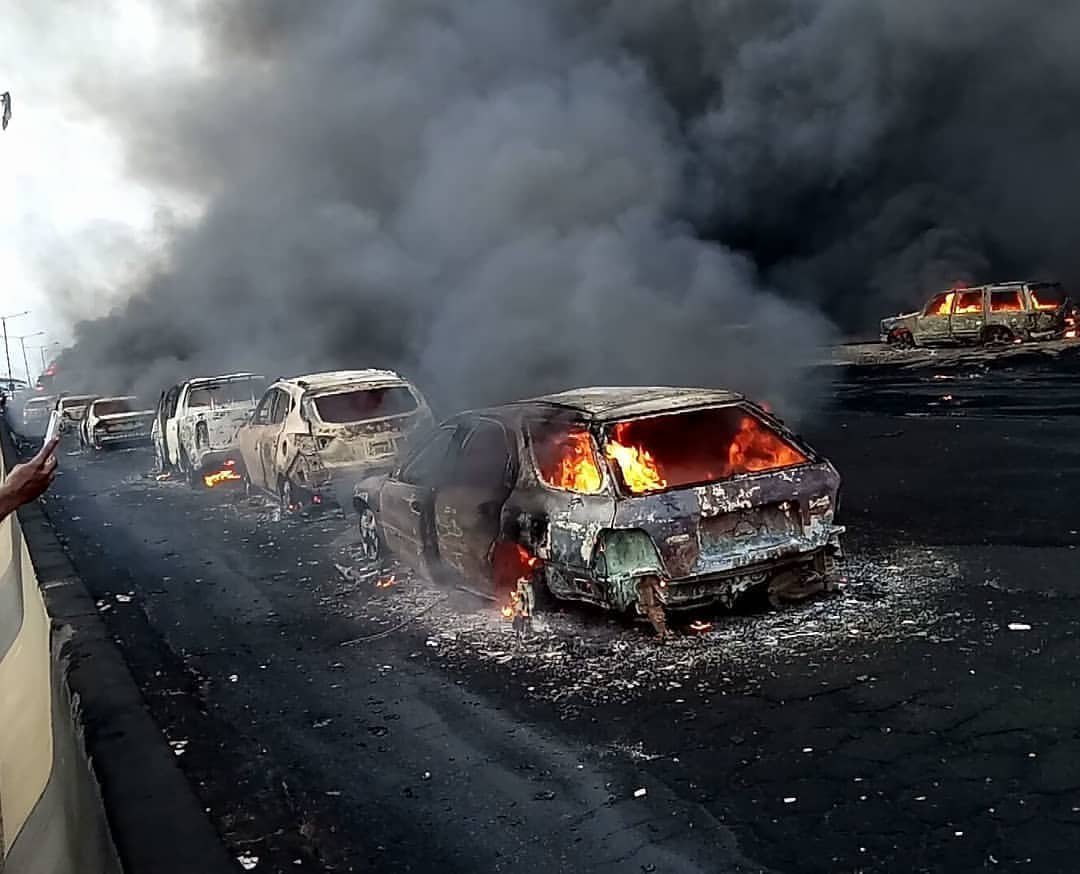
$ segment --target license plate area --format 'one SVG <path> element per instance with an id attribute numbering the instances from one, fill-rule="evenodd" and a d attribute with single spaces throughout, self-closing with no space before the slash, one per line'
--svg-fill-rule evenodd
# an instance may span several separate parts
<path id="1" fill-rule="evenodd" d="M 723 553 L 742 548 L 751 548 L 788 540 L 800 533 L 801 529 L 798 507 L 795 502 L 785 501 L 756 508 L 739 510 L 702 520 L 699 532 L 699 539 L 702 553 Z"/>

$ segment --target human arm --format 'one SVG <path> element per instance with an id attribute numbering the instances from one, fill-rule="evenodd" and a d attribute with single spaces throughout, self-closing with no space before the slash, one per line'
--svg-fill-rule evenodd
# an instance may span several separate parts
<path id="1" fill-rule="evenodd" d="M 57 461 L 54 452 L 59 442 L 59 437 L 44 444 L 37 454 L 27 462 L 17 465 L 11 469 L 0 486 L 0 521 L 22 506 L 34 500 L 48 488 L 56 473 Z"/>

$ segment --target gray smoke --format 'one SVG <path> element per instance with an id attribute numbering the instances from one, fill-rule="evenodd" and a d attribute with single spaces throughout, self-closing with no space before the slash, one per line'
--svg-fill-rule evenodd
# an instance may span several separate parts
<path id="1" fill-rule="evenodd" d="M 105 318 L 81 324 L 64 369 L 101 389 L 123 386 L 153 394 L 165 380 L 195 373 L 252 367 L 275 375 L 327 367 L 389 365 L 413 376 L 446 409 L 586 383 L 675 382 L 728 385 L 771 400 L 790 414 L 806 401 L 806 369 L 836 326 L 858 330 L 942 284 L 999 270 L 1078 276 L 1080 261 L 1070 241 L 1080 128 L 1072 118 L 1080 69 L 1071 44 L 1080 31 L 1080 4 L 1046 0 L 1037 16 L 1006 0 L 725 0 L 663 0 L 380 0 L 310 4 L 246 1 L 206 5 L 198 20 L 212 51 L 197 80 L 151 83 L 93 82 L 87 97 L 125 136 L 133 169 L 147 178 L 208 198 L 203 220 L 173 237 L 168 258 L 132 285 L 130 302 Z"/>

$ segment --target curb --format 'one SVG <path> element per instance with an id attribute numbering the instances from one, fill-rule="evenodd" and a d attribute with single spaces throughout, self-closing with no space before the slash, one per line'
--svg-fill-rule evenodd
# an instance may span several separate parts
<path id="1" fill-rule="evenodd" d="M 101 794 L 111 835 L 126 874 L 232 874 L 239 869 L 226 850 L 165 739 L 150 714 L 121 653 L 108 634 L 93 599 L 69 560 L 39 502 L 21 508 L 17 513 L 53 629 L 53 640 L 64 640 L 62 651 L 66 664 L 63 674 L 76 709 L 72 716 L 83 736 L 86 754 Z M 9 466 L 18 461 L 8 427 L 0 426 L 0 445 Z"/>

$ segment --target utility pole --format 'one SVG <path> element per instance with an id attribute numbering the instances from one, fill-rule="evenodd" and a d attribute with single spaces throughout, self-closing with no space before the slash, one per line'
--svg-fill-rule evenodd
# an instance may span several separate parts
<path id="1" fill-rule="evenodd" d="M 28 389 L 32 381 L 27 358 L 25 340 L 30 338 L 44 335 L 45 331 L 40 331 L 33 333 L 16 337 L 20 342 L 23 358 L 24 368 L 26 375 Z"/>
<path id="2" fill-rule="evenodd" d="M 0 325 L 2 325 L 5 354 L 8 378 L 8 387 L 9 393 L 14 394 L 14 384 L 12 375 L 7 328 L 7 320 L 29 315 L 29 310 L 17 313 L 0 317 Z"/>

